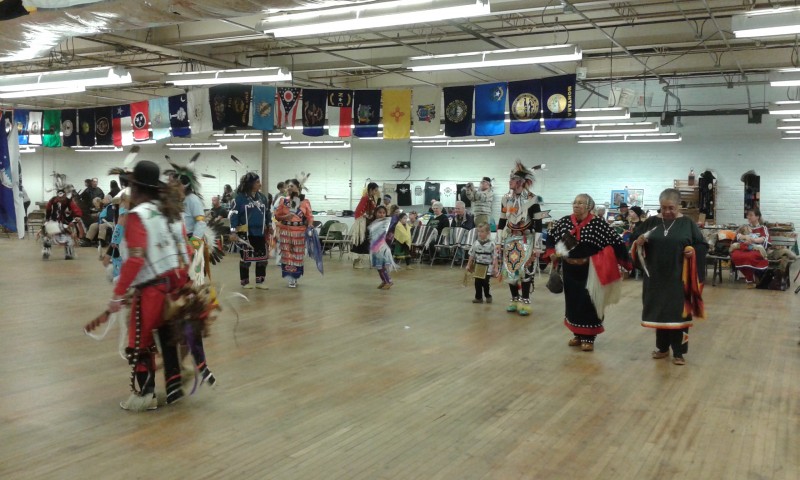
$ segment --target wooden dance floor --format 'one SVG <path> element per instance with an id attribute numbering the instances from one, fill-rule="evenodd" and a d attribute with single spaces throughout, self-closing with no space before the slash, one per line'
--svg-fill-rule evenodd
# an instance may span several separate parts
<path id="1" fill-rule="evenodd" d="M 159 371 L 158 390 L 161 404 L 157 411 L 135 414 L 121 410 L 117 404 L 128 396 L 128 365 L 117 353 L 116 329 L 100 342 L 83 335 L 83 325 L 103 310 L 111 291 L 92 248 L 79 248 L 77 260 L 65 261 L 59 248 L 48 262 L 42 261 L 37 242 L 0 239 L 0 415 L 0 479 L 142 478 L 245 479 L 668 479 L 797 479 L 800 474 L 800 297 L 788 292 L 749 290 L 725 277 L 722 285 L 704 290 L 709 319 L 693 327 L 686 367 L 650 358 L 655 332 L 640 327 L 641 281 L 625 280 L 623 301 L 606 312 L 606 329 L 591 354 L 566 346 L 571 336 L 562 323 L 563 299 L 544 290 L 545 276 L 538 279 L 531 318 L 505 313 L 508 288 L 493 283 L 494 305 L 472 305 L 473 287 L 462 287 L 462 271 L 441 265 L 397 272 L 392 290 L 376 290 L 379 280 L 375 271 L 353 269 L 349 262 L 326 258 L 324 277 L 308 262 L 299 289 L 288 289 L 274 264 L 268 268 L 268 291 L 244 291 L 250 302 L 238 299 L 238 261 L 230 255 L 213 272 L 226 304 L 205 344 L 210 365 L 219 382 L 215 390 L 202 389 L 174 406 L 163 406 L 163 379 Z"/>

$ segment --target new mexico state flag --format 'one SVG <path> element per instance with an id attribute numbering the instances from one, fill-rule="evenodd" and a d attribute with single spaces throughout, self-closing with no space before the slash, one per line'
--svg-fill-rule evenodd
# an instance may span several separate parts
<path id="1" fill-rule="evenodd" d="M 406 139 L 410 138 L 411 119 L 411 101 L 412 91 L 410 90 L 383 90 L 382 95 L 383 138 L 386 139 Z"/>

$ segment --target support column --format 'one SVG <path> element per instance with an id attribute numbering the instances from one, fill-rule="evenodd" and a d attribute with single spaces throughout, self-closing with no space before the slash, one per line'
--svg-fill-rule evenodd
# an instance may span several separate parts
<path id="1" fill-rule="evenodd" d="M 261 148 L 261 168 L 262 188 L 262 192 L 269 192 L 271 185 L 269 181 L 269 140 L 267 131 L 262 131 Z"/>

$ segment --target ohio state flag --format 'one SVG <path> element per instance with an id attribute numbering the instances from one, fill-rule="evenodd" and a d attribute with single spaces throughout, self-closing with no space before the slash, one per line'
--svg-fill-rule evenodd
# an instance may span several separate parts
<path id="1" fill-rule="evenodd" d="M 299 96 L 301 92 L 301 88 L 286 88 L 282 87 L 277 89 L 279 102 L 279 108 L 277 108 L 277 127 L 282 128 L 290 126 L 294 127 L 296 123 L 297 112 Z"/>

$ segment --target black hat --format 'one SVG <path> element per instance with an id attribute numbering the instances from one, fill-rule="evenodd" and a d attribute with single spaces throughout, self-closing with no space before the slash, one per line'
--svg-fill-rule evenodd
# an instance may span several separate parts
<path id="1" fill-rule="evenodd" d="M 619 208 L 621 209 L 622 208 L 628 208 L 628 207 L 627 203 L 623 202 L 619 204 Z"/>
<path id="2" fill-rule="evenodd" d="M 491 184 L 492 181 L 490 177 L 484 177 L 483 176 L 482 181 L 486 181 L 487 183 Z"/>
<path id="3" fill-rule="evenodd" d="M 130 183 L 149 188 L 157 188 L 165 186 L 166 184 L 160 180 L 160 167 L 152 161 L 142 160 L 135 165 L 133 172 L 127 175 L 121 175 L 120 177 L 125 179 Z"/>
<path id="4" fill-rule="evenodd" d="M 636 206 L 634 206 L 629 209 L 632 211 L 638 216 L 640 217 L 644 216 L 644 212 L 641 207 Z"/>

